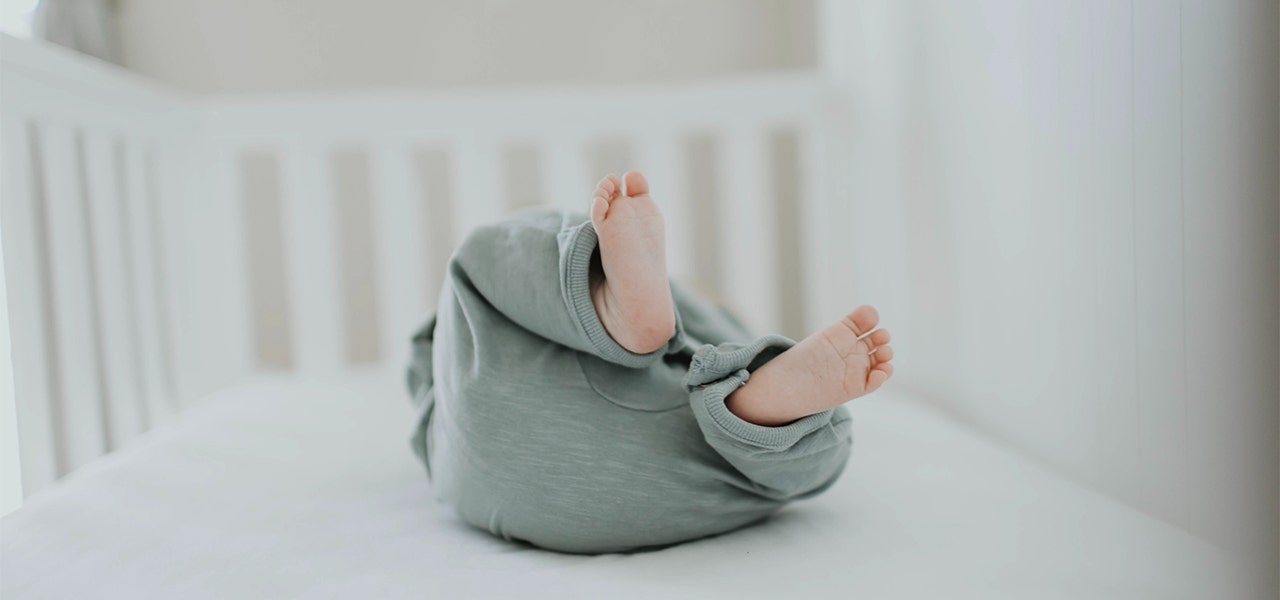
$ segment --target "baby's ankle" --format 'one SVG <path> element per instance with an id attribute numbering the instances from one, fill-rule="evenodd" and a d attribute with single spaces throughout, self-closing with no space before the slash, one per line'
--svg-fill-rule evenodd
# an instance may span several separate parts
<path id="1" fill-rule="evenodd" d="M 610 337 L 626 350 L 638 354 L 647 354 L 663 347 L 675 333 L 675 319 L 673 310 L 664 310 L 660 308 L 644 306 L 629 306 L 619 301 L 612 291 L 607 280 L 602 280 L 592 287 L 592 298 L 597 314 Z"/>

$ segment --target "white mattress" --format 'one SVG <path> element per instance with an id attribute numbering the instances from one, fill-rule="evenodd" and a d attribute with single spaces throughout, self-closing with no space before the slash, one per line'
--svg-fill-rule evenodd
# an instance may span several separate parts
<path id="1" fill-rule="evenodd" d="M 351 597 L 462 598 L 794 598 L 1245 598 L 1244 573 L 1225 553 L 1189 534 L 1051 474 L 890 389 L 854 403 L 854 456 L 839 483 L 819 498 L 794 504 L 760 526 L 646 554 L 590 556 L 561 555 L 501 541 L 462 525 L 432 500 L 426 477 L 407 446 L 412 417 L 396 376 L 355 378 L 341 385 L 265 381 L 219 393 L 125 449 L 96 462 L 31 498 L 23 509 L 0 520 L 0 598 L 82 597 L 215 598 Z"/>

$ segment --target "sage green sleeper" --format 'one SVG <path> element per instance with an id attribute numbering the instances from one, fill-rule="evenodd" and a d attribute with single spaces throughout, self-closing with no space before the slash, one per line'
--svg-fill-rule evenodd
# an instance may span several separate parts
<path id="1" fill-rule="evenodd" d="M 749 373 L 795 343 L 777 334 L 754 338 L 731 316 L 672 285 L 677 314 L 676 332 L 663 348 L 645 355 L 629 352 L 607 336 L 588 294 L 590 273 L 599 267 L 596 231 L 584 216 L 541 209 L 524 211 L 503 222 L 476 230 L 456 251 L 449 264 L 437 314 L 413 338 L 413 358 L 408 372 L 409 388 L 419 416 L 411 447 L 425 464 L 435 496 L 455 509 L 463 521 L 501 537 L 564 552 L 600 553 L 671 544 L 732 530 L 763 519 L 790 501 L 818 494 L 836 481 L 850 454 L 851 434 L 848 413 L 842 406 L 780 427 L 763 427 L 741 420 L 726 409 L 723 398 L 746 381 Z"/>

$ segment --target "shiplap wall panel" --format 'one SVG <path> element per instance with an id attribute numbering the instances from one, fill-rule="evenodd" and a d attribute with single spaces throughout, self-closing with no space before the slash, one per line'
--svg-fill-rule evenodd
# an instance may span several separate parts
<path id="1" fill-rule="evenodd" d="M 57 454 L 52 397 L 53 368 L 48 326 L 51 315 L 43 295 L 48 286 L 41 240 L 43 233 L 35 191 L 41 183 L 33 180 L 32 146 L 28 122 L 17 114 L 5 113 L 0 121 L 0 174 L 4 195 L 0 199 L 0 222 L 8 307 L 13 318 L 9 319 L 12 366 L 15 377 L 12 382 L 16 415 L 20 430 L 17 442 L 20 458 L 23 494 L 27 495 L 53 481 L 58 475 Z"/>
<path id="2" fill-rule="evenodd" d="M 337 260 L 336 230 L 327 148 L 317 143 L 302 141 L 286 146 L 282 160 L 284 168 L 282 213 L 285 238 L 285 261 L 289 285 L 290 315 L 292 319 L 292 353 L 297 370 L 310 373 L 331 372 L 343 365 L 344 347 L 340 331 L 342 304 L 336 269 Z"/>
<path id="3" fill-rule="evenodd" d="M 101 334 L 99 344 L 104 372 L 107 428 L 111 445 L 116 448 L 145 429 L 147 425 L 146 408 L 142 387 L 138 337 L 135 333 L 138 319 L 135 288 L 126 251 L 124 214 L 119 193 L 123 188 L 119 179 L 121 173 L 114 137 L 98 133 L 89 133 L 84 138 L 89 213 L 93 246 L 93 261 L 98 302 L 96 308 Z"/>
<path id="4" fill-rule="evenodd" d="M 91 285 L 91 265 L 85 201 L 82 195 L 82 163 L 75 129 L 67 123 L 44 121 L 38 127 L 40 171 L 43 179 L 45 218 L 45 238 L 49 254 L 54 332 L 52 340 L 57 358 L 55 376 L 58 383 L 54 395 L 59 400 L 54 406 L 55 430 L 62 453 L 59 468 L 65 473 L 84 464 L 105 450 L 105 423 L 101 390 L 102 375 L 96 347 L 97 325 L 94 318 L 96 295 Z"/>

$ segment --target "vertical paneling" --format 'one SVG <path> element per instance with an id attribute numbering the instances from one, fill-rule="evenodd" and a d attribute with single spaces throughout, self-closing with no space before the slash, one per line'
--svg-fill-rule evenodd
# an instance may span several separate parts
<path id="1" fill-rule="evenodd" d="M 319 144 L 299 142 L 288 146 L 283 157 L 284 177 L 282 210 L 285 239 L 285 263 L 289 279 L 292 325 L 292 355 L 299 370 L 311 373 L 330 372 L 341 365 L 344 352 L 341 334 L 341 296 L 337 278 L 334 211 L 325 149 Z"/>
<path id="2" fill-rule="evenodd" d="M 467 136 L 457 141 L 452 150 L 451 161 L 456 181 L 452 206 L 460 241 L 476 228 L 493 222 L 502 212 L 502 179 L 499 164 L 499 149 L 495 141 L 477 137 Z"/>
<path id="3" fill-rule="evenodd" d="M 373 154 L 373 217 L 376 265 L 383 331 L 381 338 L 383 361 L 398 365 L 404 362 L 408 349 L 408 339 L 414 327 L 425 320 L 420 308 L 426 304 L 425 293 L 426 287 L 421 280 L 431 259 L 427 253 L 433 246 L 418 227 L 423 221 L 422 191 L 418 190 L 413 172 L 413 158 L 411 145 L 405 140 L 384 140 L 375 147 Z"/>
<path id="4" fill-rule="evenodd" d="M 0 197 L 0 238 L 3 244 L 4 273 L 6 285 L 13 380 L 0 385 L 11 385 L 20 432 L 17 442 L 21 464 L 23 493 L 29 494 L 53 481 L 58 475 L 56 442 L 51 400 L 53 396 L 52 342 L 47 335 L 49 312 L 44 295 L 48 285 L 41 239 L 42 230 L 36 192 L 43 184 L 33 180 L 33 174 L 39 173 L 32 161 L 32 145 L 28 123 L 11 113 L 5 113 L 0 121 L 0 179 L 4 195 Z"/>
<path id="5" fill-rule="evenodd" d="M 90 284 L 90 252 L 85 204 L 81 196 L 82 166 L 78 156 L 76 134 L 68 124 L 51 122 L 42 124 L 39 130 L 40 161 L 43 179 L 45 218 L 45 240 L 48 245 L 51 282 L 55 354 L 57 358 L 58 402 L 55 406 L 55 430 L 64 454 L 59 468 L 65 472 L 81 465 L 105 451 L 105 428 L 100 384 L 102 380 L 96 351 L 94 312 L 95 293 Z"/>
<path id="6" fill-rule="evenodd" d="M 1133 0 L 1132 38 L 1133 58 L 1134 203 L 1135 351 L 1135 399 L 1139 416 L 1137 435 L 1139 446 L 1141 503 L 1160 517 L 1184 523 L 1187 492 L 1186 461 L 1187 398 L 1184 386 L 1186 360 L 1184 307 L 1182 163 L 1180 20 L 1178 7 L 1162 0 Z"/>
<path id="7" fill-rule="evenodd" d="M 129 271 L 133 277 L 135 310 L 137 314 L 137 337 L 144 395 L 146 402 L 146 413 L 153 424 L 170 418 L 175 412 L 175 402 L 166 394 L 163 351 L 158 317 L 160 313 L 159 290 L 155 277 L 155 246 L 152 238 L 153 228 L 151 222 L 149 172 L 149 140 L 130 136 L 123 146 L 126 183 L 122 200 L 127 226 L 126 234 Z"/>
<path id="8" fill-rule="evenodd" d="M 107 428 L 112 446 L 117 447 L 146 428 L 145 406 L 139 376 L 139 351 L 134 331 L 137 318 L 133 278 L 129 276 L 124 237 L 126 231 L 125 216 L 118 193 L 122 188 L 118 180 L 119 172 L 114 139 L 102 134 L 90 133 L 84 139 L 89 213 L 93 245 L 93 262 L 98 301 L 96 309 L 101 337 L 99 345 L 104 370 Z"/>
<path id="9" fill-rule="evenodd" d="M 725 300 L 752 331 L 777 331 L 779 326 L 779 296 L 777 286 L 777 220 L 773 218 L 774 206 L 771 157 L 765 136 L 766 132 L 758 128 L 737 127 L 723 133 L 718 146 L 720 189 L 724 190 L 719 214 L 721 251 Z"/>
<path id="10" fill-rule="evenodd" d="M 694 276 L 694 236 L 698 234 L 694 226 L 696 219 L 694 212 L 693 199 L 689 194 L 687 160 L 683 139 L 678 132 L 664 131 L 658 134 L 638 139 L 636 169 L 645 175 L 650 185 L 652 197 L 658 205 L 665 219 L 667 263 L 671 277 L 681 283 L 689 283 Z"/>

